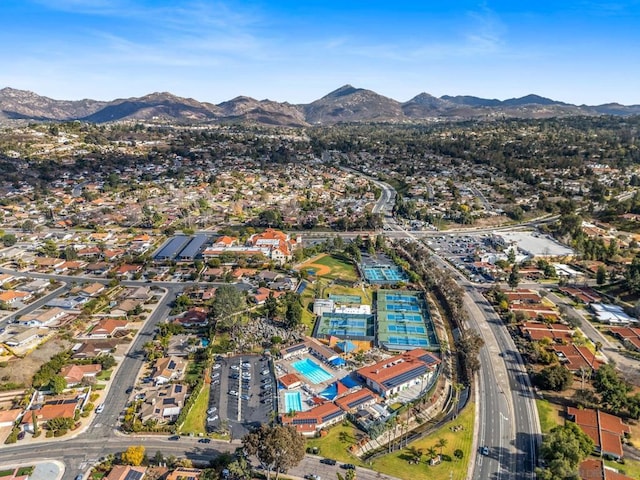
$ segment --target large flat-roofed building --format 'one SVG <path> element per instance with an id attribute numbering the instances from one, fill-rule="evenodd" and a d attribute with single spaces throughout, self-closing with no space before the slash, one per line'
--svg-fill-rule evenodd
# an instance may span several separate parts
<path id="1" fill-rule="evenodd" d="M 175 236 L 168 240 L 153 257 L 155 261 L 169 261 L 174 259 L 185 247 L 190 242 L 190 237 L 183 235 L 178 235 L 180 236 Z"/>
<path id="2" fill-rule="evenodd" d="M 427 387 L 436 374 L 437 368 L 441 361 L 431 353 L 423 349 L 415 349 L 392 357 L 369 366 L 361 368 L 357 372 L 371 390 L 386 398 L 408 387 L 419 384 Z"/>
<path id="3" fill-rule="evenodd" d="M 184 248 L 180 251 L 176 257 L 177 261 L 191 261 L 195 259 L 199 255 L 200 255 L 205 246 L 209 241 L 209 237 L 206 235 L 197 235 L 192 238 Z"/>

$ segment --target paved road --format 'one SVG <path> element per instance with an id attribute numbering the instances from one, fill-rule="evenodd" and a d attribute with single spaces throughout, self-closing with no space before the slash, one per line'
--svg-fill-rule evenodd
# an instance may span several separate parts
<path id="1" fill-rule="evenodd" d="M 475 433 L 478 447 L 488 447 L 488 455 L 474 455 L 473 478 L 481 480 L 492 479 L 499 480 L 533 478 L 536 464 L 537 445 L 540 440 L 540 429 L 533 389 L 523 361 L 508 331 L 491 305 L 473 283 L 442 258 L 433 253 L 432 257 L 439 267 L 450 271 L 465 290 L 464 303 L 469 315 L 469 326 L 478 331 L 486 343 L 480 353 L 481 369 L 478 376 L 480 396 L 478 400 L 479 431 Z M 387 224 L 397 238 L 404 238 L 414 241 L 419 241 L 412 232 L 405 231 L 391 219 L 387 219 Z"/>

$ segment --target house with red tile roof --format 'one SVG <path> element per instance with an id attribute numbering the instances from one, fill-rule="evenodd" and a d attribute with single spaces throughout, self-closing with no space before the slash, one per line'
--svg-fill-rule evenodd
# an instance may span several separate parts
<path id="1" fill-rule="evenodd" d="M 293 257 L 293 251 L 297 246 L 301 244 L 301 238 L 294 239 L 283 232 L 268 227 L 264 232 L 255 234 L 248 239 L 247 243 L 252 246 L 261 249 L 264 255 L 280 264 L 284 264 L 286 261 L 290 261 Z"/>
<path id="2" fill-rule="evenodd" d="M 119 465 L 115 465 L 110 472 L 103 480 L 143 480 L 146 475 L 147 467 L 137 466 Z"/>
<path id="3" fill-rule="evenodd" d="M 579 473 L 581 480 L 634 480 L 633 478 L 620 473 L 612 468 L 606 466 L 601 459 L 588 458 L 579 465 Z"/>
<path id="4" fill-rule="evenodd" d="M 74 418 L 75 413 L 79 406 L 80 405 L 78 399 L 61 399 L 48 402 L 39 409 L 27 411 L 22 418 L 22 425 L 24 430 L 32 432 L 33 430 L 33 412 L 35 412 L 35 416 L 38 423 L 41 424 L 55 418 Z"/>
<path id="5" fill-rule="evenodd" d="M 622 438 L 630 434 L 630 427 L 623 423 L 622 419 L 616 416 L 592 409 L 581 409 L 571 407 L 567 408 L 567 418 L 576 423 L 581 429 L 585 433 L 593 440 L 595 454 L 609 456 L 619 459 L 623 457 Z"/>
<path id="6" fill-rule="evenodd" d="M 23 408 L 19 408 L 15 409 L 5 410 L 0 411 L 0 427 L 9 427 L 14 425 L 16 421 L 20 416 L 23 412 Z"/>
<path id="7" fill-rule="evenodd" d="M 19 301 L 25 301 L 31 298 L 32 294 L 28 292 L 13 290 L 0 291 L 0 302 L 3 302 L 8 305 L 12 305 Z"/>
<path id="8" fill-rule="evenodd" d="M 251 298 L 256 304 L 260 305 L 264 304 L 269 297 L 270 293 L 276 299 L 286 294 L 286 292 L 273 290 L 265 287 L 260 287 L 255 294 L 252 294 Z"/>
<path id="9" fill-rule="evenodd" d="M 278 382 L 286 389 L 291 389 L 299 387 L 303 384 L 299 376 L 293 373 L 288 373 L 278 378 Z"/>
<path id="10" fill-rule="evenodd" d="M 435 374 L 438 366 L 442 361 L 431 353 L 423 349 L 414 349 L 357 370 L 357 374 L 363 379 L 371 390 L 386 398 L 410 386 L 420 384 L 428 385 Z"/>
<path id="11" fill-rule="evenodd" d="M 128 320 L 122 320 L 111 318 L 103 318 L 88 332 L 87 336 L 90 338 L 107 338 L 114 335 L 118 331 L 122 330 L 126 330 L 128 324 Z"/>
<path id="12" fill-rule="evenodd" d="M 347 394 L 336 399 L 335 403 L 346 412 L 354 412 L 359 409 L 365 408 L 379 402 L 380 397 L 366 387 L 361 389 Z"/>
<path id="13" fill-rule="evenodd" d="M 313 436 L 319 430 L 339 422 L 346 417 L 346 412 L 342 409 L 332 402 L 326 402 L 308 410 L 296 412 L 293 415 L 289 414 L 284 414 L 280 416 L 280 420 L 283 425 L 289 425 L 294 426 L 299 433 L 308 436 Z"/>
<path id="14" fill-rule="evenodd" d="M 71 364 L 63 367 L 60 372 L 60 375 L 64 377 L 67 383 L 67 386 L 71 387 L 80 384 L 84 381 L 94 383 L 97 376 L 102 370 L 101 364 L 95 364 L 79 365 Z"/>
<path id="15" fill-rule="evenodd" d="M 192 327 L 203 327 L 208 325 L 208 316 L 207 312 L 204 308 L 200 307 L 192 307 L 180 317 L 174 318 L 174 323 L 179 324 L 187 328 Z"/>
<path id="16" fill-rule="evenodd" d="M 640 328 L 630 327 L 611 327 L 609 330 L 611 334 L 612 334 L 622 341 L 625 347 L 633 350 L 640 351 Z"/>
<path id="17" fill-rule="evenodd" d="M 596 372 L 603 362 L 596 357 L 587 347 L 571 344 L 569 345 L 559 345 L 553 346 L 553 349 L 563 365 L 570 371 L 573 373 L 577 373 L 582 369 L 588 369 Z"/>
<path id="18" fill-rule="evenodd" d="M 523 322 L 523 324 L 519 326 L 522 335 L 532 341 L 539 341 L 544 338 L 548 338 L 557 343 L 570 343 L 575 332 L 567 326 L 562 324 L 556 323 L 549 324 L 541 322 Z"/>

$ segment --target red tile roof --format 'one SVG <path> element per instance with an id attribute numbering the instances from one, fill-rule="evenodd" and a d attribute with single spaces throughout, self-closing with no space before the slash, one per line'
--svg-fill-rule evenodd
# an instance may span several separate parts
<path id="1" fill-rule="evenodd" d="M 604 454 L 615 455 L 619 457 L 623 456 L 621 438 L 630 433 L 630 427 L 622 422 L 622 418 L 593 409 L 580 409 L 569 407 L 567 411 L 568 416 L 588 435 L 592 438 L 596 447 Z"/>

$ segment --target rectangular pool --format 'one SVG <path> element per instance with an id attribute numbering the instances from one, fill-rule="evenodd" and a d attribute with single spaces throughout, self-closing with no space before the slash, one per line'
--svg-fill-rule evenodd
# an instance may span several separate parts
<path id="1" fill-rule="evenodd" d="M 309 359 L 304 359 L 296 362 L 292 363 L 293 368 L 304 376 L 310 381 L 314 384 L 318 384 L 329 380 L 334 377 L 314 362 Z"/>
<path id="2" fill-rule="evenodd" d="M 302 401 L 300 392 L 285 392 L 284 395 L 285 411 L 288 413 L 292 411 L 302 411 Z"/>

